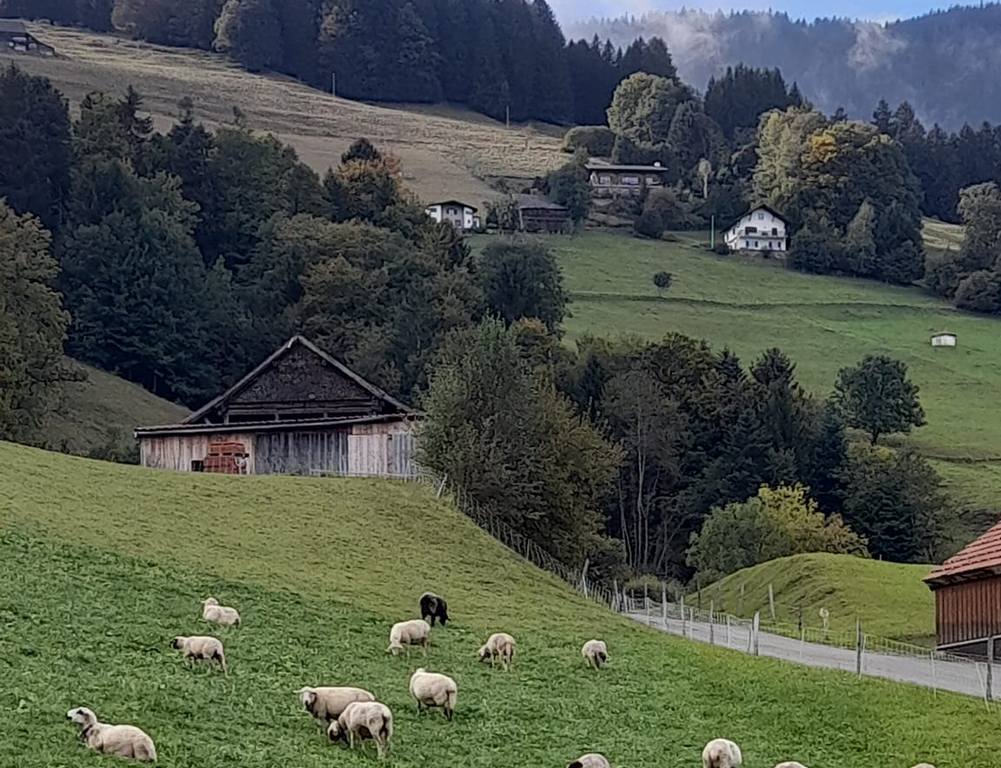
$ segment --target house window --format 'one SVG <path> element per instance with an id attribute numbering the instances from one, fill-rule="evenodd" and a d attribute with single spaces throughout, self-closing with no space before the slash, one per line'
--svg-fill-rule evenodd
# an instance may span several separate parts
<path id="1" fill-rule="evenodd" d="M 758 213 L 757 217 L 758 217 L 759 220 L 764 220 L 765 218 L 765 214 L 763 213 Z"/>
<path id="2" fill-rule="evenodd" d="M 774 227 L 773 227 L 771 232 L 773 236 L 777 236 L 778 234 L 778 229 Z"/>
<path id="3" fill-rule="evenodd" d="M 756 249 L 759 248 L 759 241 L 754 241 L 754 246 Z"/>
<path id="4" fill-rule="evenodd" d="M 749 234 L 756 234 L 758 231 L 756 227 L 752 226 L 747 226 L 746 229 L 746 233 Z"/>
<path id="5" fill-rule="evenodd" d="M 611 177 L 606 175 L 599 177 L 599 184 L 605 186 L 609 186 L 611 183 Z"/>
<path id="6" fill-rule="evenodd" d="M 636 176 L 623 176 L 621 182 L 623 185 L 636 186 L 640 185 L 640 178 Z"/>

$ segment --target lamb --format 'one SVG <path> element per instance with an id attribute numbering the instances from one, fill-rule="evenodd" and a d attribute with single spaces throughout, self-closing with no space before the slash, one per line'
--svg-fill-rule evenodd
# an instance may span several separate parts
<path id="1" fill-rule="evenodd" d="M 157 754 L 153 741 L 143 730 L 130 725 L 113 725 L 99 722 L 94 712 L 86 707 L 70 709 L 65 716 L 81 728 L 80 738 L 90 748 L 98 752 L 125 758 L 129 758 L 144 762 L 156 762 Z"/>
<path id="2" fill-rule="evenodd" d="M 424 654 L 426 655 L 430 640 L 431 625 L 422 618 L 393 624 L 390 635 L 390 644 L 386 651 L 396 655 L 403 650 L 405 645 L 409 655 L 409 645 L 420 645 Z"/>
<path id="3" fill-rule="evenodd" d="M 357 701 L 349 703 L 338 718 L 330 723 L 327 733 L 330 741 L 346 740 L 350 748 L 354 748 L 355 739 L 371 739 L 375 742 L 379 759 L 384 758 L 388 753 L 393 731 L 393 717 L 389 708 L 382 704 L 374 701 Z"/>
<path id="4" fill-rule="evenodd" d="M 181 650 L 186 660 L 206 660 L 218 663 L 226 675 L 227 669 L 222 641 L 209 636 L 195 636 L 189 637 L 179 636 L 172 639 L 171 646 L 176 650 Z"/>
<path id="5" fill-rule="evenodd" d="M 588 666 L 598 669 L 610 659 L 605 642 L 600 640 L 596 640 L 592 639 L 585 643 L 580 651 Z"/>
<path id="6" fill-rule="evenodd" d="M 478 653 L 480 661 L 485 661 L 489 659 L 492 668 L 498 659 L 507 671 L 513 662 L 515 650 L 515 640 L 511 635 L 504 633 L 494 633 L 488 638 L 487 643 L 479 648 Z"/>
<path id="7" fill-rule="evenodd" d="M 225 626 L 239 626 L 241 622 L 240 616 L 237 610 L 231 607 L 221 606 L 217 600 L 213 597 L 209 597 L 200 602 L 203 607 L 202 616 L 205 621 L 218 624 Z"/>
<path id="8" fill-rule="evenodd" d="M 581 756 L 567 766 L 567 768 L 610 768 L 610 763 L 604 756 L 594 753 L 590 753 Z"/>
<path id="9" fill-rule="evenodd" d="M 352 687 L 302 687 L 297 693 L 304 708 L 317 720 L 324 724 L 334 721 L 341 715 L 350 704 L 357 702 L 374 702 L 375 698 L 373 694 L 363 689 Z"/>
<path id="10" fill-rule="evenodd" d="M 724 739 L 716 739 L 709 742 L 705 747 L 702 754 L 703 768 L 739 768 L 742 764 L 742 757 L 740 749 L 734 742 Z"/>
<path id="11" fill-rule="evenodd" d="M 441 674 L 429 673 L 423 668 L 418 668 L 411 677 L 409 689 L 417 704 L 418 712 L 421 712 L 423 707 L 431 708 L 436 707 L 441 707 L 447 720 L 452 721 L 456 703 L 457 693 L 457 683 L 451 678 Z"/>
<path id="12" fill-rule="evenodd" d="M 428 621 L 433 628 L 436 619 L 440 620 L 440 624 L 444 627 L 448 619 L 447 608 L 447 604 L 444 598 L 436 594 L 430 592 L 426 592 L 420 596 L 420 609 L 422 618 Z"/>

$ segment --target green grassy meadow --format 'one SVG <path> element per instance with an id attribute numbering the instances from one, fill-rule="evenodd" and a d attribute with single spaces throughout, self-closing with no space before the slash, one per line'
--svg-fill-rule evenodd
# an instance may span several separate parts
<path id="1" fill-rule="evenodd" d="M 109 441 L 132 441 L 132 432 L 138 426 L 176 423 L 190 413 L 186 409 L 156 396 L 140 386 L 113 375 L 79 363 L 72 363 L 86 375 L 83 381 L 62 383 L 59 408 L 47 417 L 40 436 L 42 441 L 51 448 L 86 456 L 91 450 L 108 445 Z"/>
<path id="2" fill-rule="evenodd" d="M 645 241 L 611 234 L 587 233 L 577 237 L 547 239 L 559 257 L 573 302 L 566 325 L 570 341 L 587 333 L 602 335 L 619 334 L 656 339 L 671 331 L 709 340 L 716 348 L 729 347 L 748 365 L 768 347 L 779 346 L 795 361 L 800 382 L 818 395 L 827 396 L 840 369 L 871 353 L 884 353 L 906 362 L 920 391 L 929 424 L 905 438 L 941 469 L 955 497 L 970 505 L 996 508 L 1001 500 L 1001 414 L 995 402 L 1001 383 L 1001 325 L 997 320 L 960 312 L 917 288 L 896 287 L 868 281 L 798 273 L 759 258 L 715 255 L 706 250 L 704 234 L 679 234 L 670 242 Z M 929 336 L 942 329 L 958 333 L 959 345 L 954 349 L 932 349 Z M 662 269 L 675 277 L 672 287 L 660 296 L 651 276 Z M 956 239 L 956 228 L 932 223 L 936 240 Z"/>
<path id="3" fill-rule="evenodd" d="M 562 766 L 584 751 L 603 751 L 617 767 L 686 768 L 698 765 L 700 749 L 709 738 L 725 735 L 741 743 L 747 766 L 769 766 L 789 758 L 828 768 L 906 768 L 921 760 L 967 768 L 993 768 L 994 753 L 984 748 L 998 721 L 978 700 L 741 655 L 664 635 L 595 607 L 513 555 L 427 490 L 386 481 L 285 478 L 242 478 L 168 473 L 90 461 L 0 443 L 0 765 L 28 768 L 112 765 L 113 761 L 82 748 L 63 716 L 71 706 L 90 705 L 104 721 L 140 724 L 156 740 L 161 764 L 178 768 L 375 765 L 374 750 L 353 753 L 327 743 L 292 693 L 303 684 L 356 684 L 369 688 L 395 711 L 396 733 L 389 766 Z M 460 685 L 456 721 L 448 725 L 440 715 L 418 716 L 406 693 L 408 676 L 424 659 L 391 658 L 385 652 L 390 623 L 413 616 L 422 590 L 435 589 L 448 597 L 453 624 L 433 632 L 427 667 L 453 675 Z M 211 632 L 198 618 L 198 600 L 210 593 L 242 610 L 243 627 L 217 631 L 226 644 L 230 675 L 188 669 L 167 644 L 174 634 Z M 517 636 L 520 655 L 510 675 L 476 663 L 474 650 L 490 631 L 503 629 Z M 585 671 L 579 645 L 595 635 L 608 641 L 613 663 L 598 675 Z"/>
<path id="4" fill-rule="evenodd" d="M 834 632 L 855 631 L 856 619 L 861 619 L 866 633 L 885 638 L 924 645 L 934 645 L 935 611 L 933 595 L 922 580 L 932 569 L 926 565 L 905 565 L 834 554 L 805 554 L 777 559 L 739 571 L 703 589 L 701 599 L 705 608 L 711 599 L 721 611 L 748 618 L 759 610 L 766 622 L 769 618 L 768 586 L 772 584 L 776 606 L 776 622 L 792 624 L 798 623 L 801 608 L 804 626 L 822 628 L 819 610 L 826 607 L 829 612 L 829 628 Z"/>

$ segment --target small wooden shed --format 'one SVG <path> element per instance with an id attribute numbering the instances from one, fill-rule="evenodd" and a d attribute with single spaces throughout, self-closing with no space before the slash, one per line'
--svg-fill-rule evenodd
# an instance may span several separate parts
<path id="1" fill-rule="evenodd" d="M 958 338 L 956 334 L 946 331 L 945 331 L 934 334 L 931 338 L 931 343 L 932 347 L 956 347 L 958 342 Z"/>
<path id="2" fill-rule="evenodd" d="M 936 607 L 937 647 L 941 650 L 984 658 L 989 655 L 989 644 L 994 641 L 994 659 L 1001 659 L 1001 521 L 984 535 L 970 544 L 931 573 L 925 580 L 935 595 Z"/>
<path id="3" fill-rule="evenodd" d="M 230 474 L 326 474 L 405 477 L 416 475 L 414 430 L 420 415 L 303 338 L 296 335 L 241 380 L 179 424 L 138 428 L 135 433 L 139 443 L 141 464 L 150 468 Z"/>
<path id="4" fill-rule="evenodd" d="M 518 224 L 520 231 L 531 233 L 562 234 L 569 234 L 573 232 L 573 221 L 569 211 L 566 207 L 552 202 L 540 195 L 526 194 L 517 195 L 515 202 L 518 210 Z"/>
<path id="5" fill-rule="evenodd" d="M 32 53 L 45 56 L 53 56 L 55 52 L 54 48 L 40 41 L 29 32 L 24 22 L 14 19 L 0 19 L 0 52 Z"/>

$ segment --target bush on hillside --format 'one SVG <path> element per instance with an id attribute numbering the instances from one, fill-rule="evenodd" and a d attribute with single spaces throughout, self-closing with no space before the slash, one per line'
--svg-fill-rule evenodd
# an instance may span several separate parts
<path id="1" fill-rule="evenodd" d="M 960 281 L 955 293 L 955 303 L 958 308 L 976 312 L 989 313 L 996 313 L 1001 311 L 1001 274 L 992 270 L 980 270 L 971 273 Z"/>
<path id="2" fill-rule="evenodd" d="M 590 157 L 610 157 L 615 144 L 616 136 L 610 129 L 604 126 L 577 126 L 569 130 L 565 135 L 562 147 L 563 151 L 573 154 L 580 150 L 585 150 Z"/>
<path id="3" fill-rule="evenodd" d="M 700 532 L 693 535 L 688 553 L 688 564 L 696 569 L 698 582 L 706 584 L 741 569 L 783 556 L 815 552 L 823 552 L 868 556 L 866 539 L 849 528 L 839 515 L 825 516 L 815 501 L 807 497 L 805 488 L 797 485 L 772 488 L 763 485 L 756 496 L 744 502 L 714 508 L 706 519 Z"/>
<path id="4" fill-rule="evenodd" d="M 639 236 L 652 239 L 659 239 L 665 230 L 663 219 L 657 211 L 648 210 L 644 210 L 634 223 L 634 232 Z"/>

